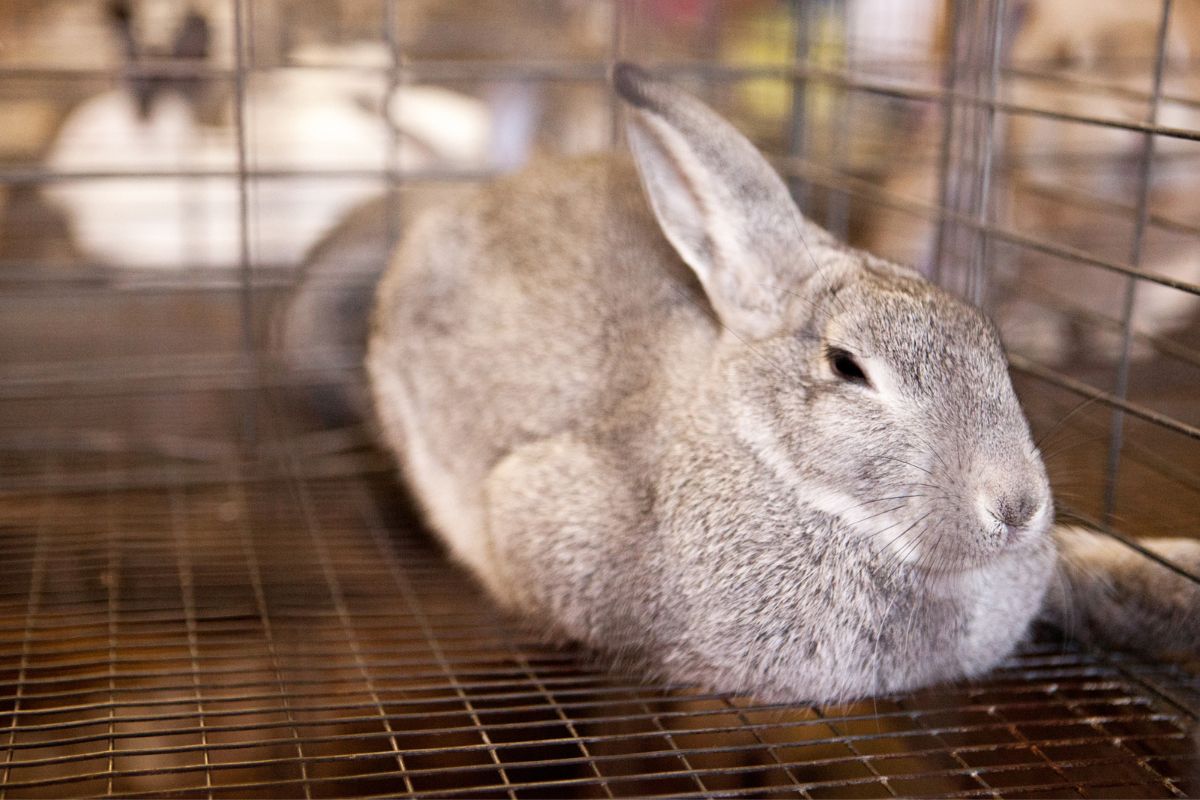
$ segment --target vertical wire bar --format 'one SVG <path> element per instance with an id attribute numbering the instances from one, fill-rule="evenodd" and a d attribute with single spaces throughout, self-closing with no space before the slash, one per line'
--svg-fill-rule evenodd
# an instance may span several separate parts
<path id="1" fill-rule="evenodd" d="M 409 793 L 413 790 L 403 750 L 363 653 L 336 569 L 326 546 L 325 532 L 320 526 L 295 444 L 296 438 L 292 431 L 284 431 L 280 439 L 284 445 L 280 454 L 284 485 L 295 503 L 311 545 L 316 554 L 328 592 L 356 669 L 361 677 L 395 758 L 398 769 Z M 281 419 L 283 414 L 275 414 Z"/>
<path id="2" fill-rule="evenodd" d="M 740 721 L 748 730 L 752 737 L 757 743 L 765 748 L 766 752 L 777 766 L 782 770 L 802 797 L 811 798 L 812 796 L 808 789 L 803 788 L 804 784 L 797 776 L 791 767 L 779 755 L 776 749 L 779 745 L 768 742 L 762 734 L 760 727 L 752 724 L 742 708 L 738 707 L 726 696 L 722 696 L 721 701 L 734 712 Z"/>
<path id="3" fill-rule="evenodd" d="M 864 754 L 852 739 L 847 739 L 844 743 L 847 748 L 872 775 L 880 782 L 892 797 L 899 797 L 891 783 L 890 776 L 880 773 L 868 755 Z M 834 724 L 834 720 L 829 717 L 818 707 L 811 707 L 816 717 L 825 721 L 825 723 L 835 735 L 843 736 Z"/>
<path id="4" fill-rule="evenodd" d="M 1024 745 L 1067 785 L 1078 787 L 1078 782 L 1070 779 L 1056 760 L 1048 755 L 1039 743 L 1031 739 L 1021 731 L 1019 721 L 1009 720 L 996 705 L 991 705 L 984 711 L 988 716 L 999 721 L 1003 725 L 1004 730 Z M 1075 788 L 1076 793 L 1082 797 L 1087 795 Z"/>
<path id="5" fill-rule="evenodd" d="M 792 63 L 795 68 L 792 75 L 791 105 L 787 135 L 787 153 L 790 158 L 806 158 L 807 146 L 806 122 L 808 78 L 800 73 L 799 67 L 808 61 L 809 16 L 804 0 L 791 0 L 791 12 L 793 43 Z M 802 212 L 807 211 L 809 183 L 796 175 L 788 178 L 789 189 L 794 200 Z"/>
<path id="6" fill-rule="evenodd" d="M 1143 133 L 1139 160 L 1139 178 L 1135 227 L 1130 256 L 1130 265 L 1136 269 L 1140 266 L 1149 208 L 1149 187 L 1155 144 L 1155 134 Z M 1117 482 L 1123 445 L 1125 413 L 1118 407 L 1113 410 L 1105 478 L 1103 523 L 1107 525 L 1112 524 L 1117 500 Z M 1138 286 L 1135 278 L 1127 277 L 1121 317 L 1122 331 L 1120 355 L 1113 394 L 1124 402 L 1128 393 L 1134 306 Z M 1161 16 L 1157 33 L 1153 85 L 1148 112 L 1148 122 L 1152 125 L 1157 124 L 1167 53 L 1166 42 L 1169 30 L 1172 0 L 1163 0 Z"/>
<path id="7" fill-rule="evenodd" d="M 400 159 L 402 136 L 393 120 L 399 119 L 400 88 L 410 83 L 410 77 L 405 67 L 404 54 L 399 44 L 398 33 L 400 22 L 398 0 L 384 0 L 383 15 L 383 33 L 391 63 L 381 111 L 388 134 L 388 151 L 385 155 L 385 168 L 387 176 L 387 206 L 389 211 L 386 229 L 390 251 L 400 238 L 401 191 L 403 178 L 403 166 Z"/>
<path id="8" fill-rule="evenodd" d="M 244 0 L 231 0 L 233 13 L 234 87 L 234 114 L 237 180 L 238 185 L 239 281 L 240 322 L 243 353 L 255 376 L 255 386 L 261 386 L 264 382 L 255 342 L 253 282 L 249 228 L 250 220 L 248 174 L 250 157 L 246 129 L 247 44 L 245 39 L 249 10 Z M 243 444 L 247 450 L 253 450 L 258 445 L 257 389 L 246 389 L 242 395 L 242 408 Z"/>
<path id="9" fill-rule="evenodd" d="M 110 475 L 106 492 L 105 513 L 106 521 L 105 530 L 107 609 L 108 696 L 109 700 L 108 718 L 109 750 L 107 766 L 106 794 L 113 795 L 114 781 L 116 741 L 116 673 L 118 626 L 118 614 L 120 579 L 120 550 L 117 545 L 118 531 L 116 521 L 116 482 L 114 477 L 118 472 L 115 454 L 109 457 Z"/>
<path id="10" fill-rule="evenodd" d="M 324 539 L 324 532 L 320 529 L 309 492 L 303 478 L 296 455 L 289 445 L 286 466 L 289 487 L 299 508 L 305 530 L 315 551 L 340 626 L 351 656 L 389 741 L 399 770 L 404 776 L 408 773 L 403 752 L 368 665 L 356 632 L 342 586 Z"/>
<path id="11" fill-rule="evenodd" d="M 1096 721 L 1087 706 L 1068 696 L 1061 696 L 1061 702 L 1073 713 L 1080 717 L 1086 725 L 1094 730 L 1103 738 L 1111 741 L 1112 746 L 1126 754 L 1131 762 L 1154 778 L 1159 785 L 1166 786 L 1177 798 L 1186 796 L 1163 771 L 1152 765 L 1148 759 L 1129 747 L 1122 736 L 1114 736 L 1104 727 L 1104 723 Z M 1127 695 L 1133 694 L 1128 685 L 1122 685 L 1122 691 Z M 1125 675 L 1118 664 L 1117 669 L 1120 674 Z M 1177 722 L 1177 729 L 1184 730 Z"/>
<path id="12" fill-rule="evenodd" d="M 212 768 L 200 675 L 201 669 L 195 605 L 194 578 L 187 529 L 187 515 L 182 496 L 183 483 L 177 469 L 171 468 L 172 482 L 168 490 L 171 534 L 176 560 L 176 566 L 183 609 L 190 664 L 190 675 L 193 695 L 195 700 L 203 764 L 206 796 L 211 799 L 213 795 Z"/>
<path id="13" fill-rule="evenodd" d="M 968 298 L 974 305 L 982 307 L 985 297 L 986 273 L 990 257 L 991 241 L 988 229 L 991 206 L 990 200 L 993 166 L 996 102 L 998 98 L 1001 53 L 1002 49 L 1004 0 L 993 0 L 990 7 L 989 22 L 986 29 L 990 38 L 989 62 L 987 77 L 987 95 L 988 103 L 983 109 L 984 124 L 978 193 L 979 206 L 976 218 L 981 227 L 978 234 L 976 254 L 968 280 Z"/>
<path id="14" fill-rule="evenodd" d="M 26 602 L 26 612 L 22 635 L 21 654 L 16 679 L 16 688 L 10 720 L 3 770 L 0 774 L 0 800 L 7 798 L 7 789 L 10 779 L 18 725 L 32 653 L 35 622 L 39 614 L 46 577 L 47 548 L 49 535 L 47 521 L 50 515 L 52 492 L 47 489 L 43 495 L 34 538 L 34 549 L 29 592 Z M 49 474 L 54 474 L 58 459 L 48 454 L 45 471 Z"/>
<path id="15" fill-rule="evenodd" d="M 506 636 L 506 644 L 512 658 L 518 663 L 525 674 L 526 679 L 540 692 L 547 702 L 554 710 L 556 715 L 562 722 L 586 760 L 593 775 L 600 782 L 599 785 L 607 798 L 615 798 L 609 782 L 601 772 L 587 744 L 581 737 L 573 720 L 537 675 L 527 656 Z"/>
<path id="16" fill-rule="evenodd" d="M 616 63 L 620 59 L 623 45 L 623 29 L 624 17 L 623 10 L 628 0 L 610 0 L 611 15 L 607 60 L 608 74 L 611 75 Z M 608 87 L 610 129 L 609 133 L 610 149 L 617 150 L 621 141 L 621 119 L 620 102 L 615 91 L 612 87 Z M 634 10 L 635 14 L 637 9 L 635 4 Z"/>
<path id="17" fill-rule="evenodd" d="M 391 574 L 399 594 L 419 628 L 440 669 L 465 709 L 488 753 L 506 789 L 506 793 L 511 800 L 518 800 L 507 772 L 500 758 L 493 740 L 451 664 L 412 584 L 391 553 L 386 535 L 375 514 L 374 503 L 361 484 L 355 486 L 359 508 L 373 520 L 368 529 L 381 558 Z"/>
<path id="18" fill-rule="evenodd" d="M 938 207 L 944 211 L 949 209 L 950 197 L 950 155 L 954 128 L 953 123 L 956 109 L 952 95 L 958 82 L 959 41 L 959 4 L 955 2 L 945 3 L 947 17 L 945 24 L 948 50 L 943 72 L 942 88 L 943 94 L 941 105 L 943 115 L 938 155 Z M 937 228 L 931 270 L 931 279 L 935 284 L 942 285 L 948 218 L 947 214 L 939 214 L 937 222 Z"/>
<path id="19" fill-rule="evenodd" d="M 688 772 L 691 779 L 703 796 L 711 796 L 711 790 L 706 785 L 695 767 L 681 750 L 670 732 L 663 724 L 659 715 L 654 713 L 644 699 L 638 698 L 636 704 L 641 707 L 644 713 L 663 736 L 669 746 L 676 754 Z M 630 693 L 631 698 L 636 696 Z"/>
<path id="20" fill-rule="evenodd" d="M 977 768 L 971 766 L 961 755 L 958 749 L 947 743 L 944 736 L 931 727 L 925 720 L 921 710 L 910 711 L 903 701 L 901 705 L 909 715 L 909 719 L 928 735 L 935 739 L 944 750 L 962 769 L 964 775 L 968 776 L 979 784 L 981 793 L 986 793 L 994 797 L 1001 797 L 1000 792 L 981 776 Z"/>
<path id="21" fill-rule="evenodd" d="M 844 85 L 830 86 L 837 104 L 832 125 L 834 132 L 830 156 L 835 170 L 842 174 L 852 174 L 852 169 L 847 162 L 847 157 L 853 157 L 852 150 L 849 146 L 851 110 L 858 94 Z M 831 187 L 827 196 L 826 229 L 845 242 L 849 237 L 850 194 Z M 851 28 L 851 22 L 847 2 L 840 2 L 837 7 L 838 24 L 843 62 L 840 67 L 853 76 L 858 66 L 855 51 L 855 33 Z M 831 18 L 834 13 L 831 9 L 828 13 Z"/>
<path id="22" fill-rule="evenodd" d="M 268 610 L 268 603 L 264 587 L 261 568 L 254 549 L 253 532 L 244 515 L 240 513 L 237 518 L 238 535 L 250 578 L 256 606 L 281 705 L 288 721 L 291 735 L 295 744 L 298 765 L 306 800 L 313 796 L 307 762 L 296 723 L 295 716 L 286 686 L 276 643 L 274 629 Z M 244 489 L 242 476 L 236 475 L 231 487 L 234 497 L 240 508 L 249 509 L 249 503 Z M 405 773 L 405 788 L 411 792 L 412 788 Z"/>
<path id="23" fill-rule="evenodd" d="M 958 103 L 957 98 L 964 90 L 971 96 L 978 96 L 978 59 L 977 46 L 980 10 L 975 3 L 955 4 L 956 81 L 952 89 L 956 97 L 951 100 L 957 113 L 951 123 L 952 129 L 949 150 L 952 167 L 948 172 L 947 195 L 947 206 L 966 219 L 975 207 L 975 199 L 970 192 L 979 182 L 970 180 L 970 173 L 977 168 L 975 146 L 980 115 L 978 107 Z M 941 280 L 944 287 L 965 297 L 966 277 L 972 229 L 956 220 L 944 220 L 948 226 L 946 242 L 950 253 L 943 253 Z M 952 258 L 953 269 L 946 270 L 947 254 Z"/>

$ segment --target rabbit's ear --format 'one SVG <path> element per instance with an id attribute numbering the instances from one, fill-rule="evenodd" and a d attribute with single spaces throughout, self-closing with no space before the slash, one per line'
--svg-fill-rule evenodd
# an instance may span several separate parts
<path id="1" fill-rule="evenodd" d="M 681 257 L 696 273 L 721 321 L 736 333 L 759 339 L 779 331 L 790 288 L 811 273 L 826 244 L 823 232 L 803 219 L 782 181 L 755 147 L 736 129 L 696 98 L 628 63 L 616 66 L 613 79 L 617 93 L 631 105 L 627 119 L 628 140 L 645 190 L 661 228 Z"/>
<path id="2" fill-rule="evenodd" d="M 114 0 L 108 4 L 108 16 L 125 51 L 126 58 L 130 61 L 136 61 L 140 53 L 140 49 L 133 31 L 132 10 L 127 0 Z"/>
<path id="3" fill-rule="evenodd" d="M 188 12 L 176 33 L 171 52 L 176 59 L 193 59 L 197 60 L 207 58 L 209 54 L 211 34 L 208 21 L 198 13 L 193 10 Z"/>

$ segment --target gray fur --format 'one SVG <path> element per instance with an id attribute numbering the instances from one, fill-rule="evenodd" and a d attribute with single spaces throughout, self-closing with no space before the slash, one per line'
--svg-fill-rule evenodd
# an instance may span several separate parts
<path id="1" fill-rule="evenodd" d="M 995 328 L 981 314 L 905 269 L 843 246 L 798 215 L 779 179 L 740 134 L 699 102 L 631 67 L 618 67 L 616 87 L 630 106 L 630 139 L 637 165 L 617 156 L 543 163 L 427 213 L 407 234 L 378 290 L 366 364 L 381 429 L 440 538 L 504 605 L 605 652 L 637 660 L 662 677 L 772 697 L 826 701 L 904 689 L 985 671 L 1012 650 L 1039 610 L 1055 564 L 1049 484 L 1012 388 Z M 829 363 L 831 346 L 854 354 L 872 386 L 839 378 Z"/>
<path id="2" fill-rule="evenodd" d="M 1056 531 L 1060 553 L 1057 575 L 1047 594 L 1044 615 L 1074 639 L 1100 646 L 1133 649 L 1165 656 L 1195 657 L 1200 651 L 1200 593 L 1195 582 L 1110 537 L 1081 529 L 1063 526 Z M 1194 576 L 1200 576 L 1200 543 L 1187 538 L 1145 540 L 1141 545 Z"/>
<path id="3" fill-rule="evenodd" d="M 370 314 L 375 289 L 395 243 L 394 237 L 421 208 L 456 197 L 462 189 L 454 185 L 409 187 L 400 199 L 382 195 L 357 205 L 305 254 L 296 285 L 273 314 L 270 336 L 271 350 L 293 375 L 304 377 L 302 395 L 324 425 L 337 427 L 359 423 L 371 415 L 370 396 L 359 370 L 366 353 Z"/>
<path id="4" fill-rule="evenodd" d="M 372 293 L 392 243 L 388 197 L 378 197 L 357 207 L 307 253 L 296 288 L 276 317 L 272 337 L 273 349 L 292 372 L 320 376 L 307 394 L 314 410 L 325 424 L 338 427 L 360 421 L 369 414 L 369 398 L 360 378 L 345 374 L 347 365 L 359 364 L 365 355 Z"/>

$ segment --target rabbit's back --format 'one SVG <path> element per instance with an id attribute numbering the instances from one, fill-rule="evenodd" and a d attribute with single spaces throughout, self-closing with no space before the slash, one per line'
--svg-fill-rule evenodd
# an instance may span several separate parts
<path id="1" fill-rule="evenodd" d="M 479 529 L 480 488 L 489 469 L 523 443 L 600 425 L 631 395 L 656 395 L 665 373 L 678 369 L 681 341 L 695 347 L 717 334 L 698 284 L 657 229 L 630 162 L 613 156 L 573 161 L 552 161 L 490 185 L 457 202 L 428 210 L 407 235 L 379 288 L 368 358 L 377 413 L 391 449 L 401 454 L 407 473 L 440 529 Z M 622 425 L 637 427 L 638 419 L 623 419 Z"/>

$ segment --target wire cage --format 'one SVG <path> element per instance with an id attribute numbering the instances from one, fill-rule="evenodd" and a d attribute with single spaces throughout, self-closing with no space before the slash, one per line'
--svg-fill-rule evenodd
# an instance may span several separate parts
<path id="1" fill-rule="evenodd" d="M 311 397 L 362 384 L 361 345 L 336 335 L 318 352 L 280 352 L 280 322 L 302 286 L 331 302 L 363 297 L 411 215 L 429 196 L 515 168 L 537 153 L 568 154 L 621 146 L 620 115 L 605 78 L 616 59 L 637 60 L 686 84 L 727 115 L 771 156 L 806 212 L 852 243 L 909 263 L 995 314 L 1010 350 L 1013 374 L 1052 473 L 1061 518 L 1076 518 L 1137 549 L 1130 537 L 1200 533 L 1200 2 L 848 0 L 480 0 L 157 0 L 0 0 L 0 635 L 0 797 L 123 796 L 423 796 L 1176 797 L 1200 795 L 1200 672 L 1187 663 L 1153 663 L 1040 637 L 982 680 L 836 707 L 776 705 L 604 671 L 498 612 L 425 534 L 362 422 L 318 413 Z M 333 253 L 334 273 L 313 271 L 330 232 L 362 225 L 364 249 Z"/>

